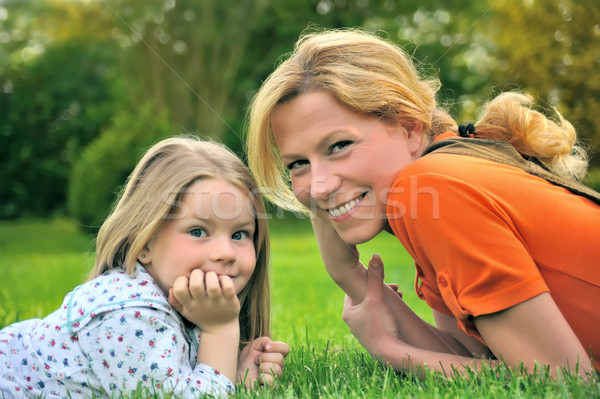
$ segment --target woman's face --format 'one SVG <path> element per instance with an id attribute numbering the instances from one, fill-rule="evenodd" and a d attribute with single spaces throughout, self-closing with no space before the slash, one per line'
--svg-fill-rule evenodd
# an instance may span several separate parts
<path id="1" fill-rule="evenodd" d="M 303 94 L 274 108 L 271 118 L 271 127 L 284 164 L 289 169 L 294 193 L 301 203 L 320 216 L 330 220 L 344 241 L 350 244 L 359 244 L 371 239 L 387 226 L 386 207 L 387 195 L 397 173 L 415 159 L 421 146 L 421 125 L 417 124 L 415 129 L 407 129 L 398 123 L 385 122 L 376 117 L 353 112 L 338 103 L 331 95 L 324 91 L 318 91 Z"/>

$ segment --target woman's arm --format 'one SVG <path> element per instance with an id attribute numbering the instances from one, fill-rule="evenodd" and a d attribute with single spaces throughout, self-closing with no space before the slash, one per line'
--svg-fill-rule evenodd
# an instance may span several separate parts
<path id="1" fill-rule="evenodd" d="M 505 310 L 491 314 L 474 317 L 474 323 L 482 337 L 497 357 L 502 359 L 510 366 L 518 366 L 520 361 L 529 370 L 533 370 L 536 362 L 542 365 L 550 365 L 550 372 L 554 375 L 559 375 L 561 366 L 573 372 L 578 364 L 578 372 L 584 376 L 593 369 L 589 356 L 560 311 L 549 293 L 545 292 L 519 304 Z"/>
<path id="2" fill-rule="evenodd" d="M 484 357 L 489 358 L 494 356 L 490 349 L 475 338 L 467 335 L 458 327 L 456 318 L 452 316 L 447 315 L 436 310 L 432 309 L 433 316 L 436 326 L 449 334 L 458 341 L 471 353 L 476 357 Z"/>
<path id="3" fill-rule="evenodd" d="M 316 215 L 311 220 L 321 255 L 325 268 L 332 279 L 354 302 L 361 302 L 364 297 L 366 290 L 366 269 L 360 261 L 358 251 L 356 246 L 345 243 L 329 221 L 324 220 Z"/>
<path id="4" fill-rule="evenodd" d="M 529 370 L 533 370 L 536 362 L 543 365 L 550 365 L 552 375 L 558 375 L 560 367 L 567 367 L 575 371 L 575 364 L 579 365 L 579 373 L 584 376 L 592 369 L 590 359 L 548 293 L 544 293 L 509 309 L 489 315 L 476 317 L 474 321 L 482 337 L 496 357 L 503 360 L 511 367 L 518 367 L 522 361 Z M 346 305 L 344 311 L 346 320 L 353 334 L 371 355 L 399 371 L 418 371 L 420 367 L 441 371 L 447 374 L 455 368 L 460 372 L 468 367 L 477 370 L 484 364 L 494 365 L 496 361 L 473 358 L 458 350 L 435 350 L 433 345 L 416 346 L 394 331 L 394 316 L 390 307 L 384 306 L 384 291 L 386 287 L 381 278 L 382 272 L 375 272 L 378 267 L 377 262 L 370 262 L 370 270 L 375 266 L 374 270 L 369 272 L 367 292 L 363 303 Z M 478 352 L 487 352 L 485 346 L 479 347 L 468 342 L 463 348 L 474 349 Z"/>
<path id="5" fill-rule="evenodd" d="M 369 268 L 366 274 L 367 283 L 366 294 L 363 301 L 356 303 L 348 296 L 344 306 L 343 317 L 354 335 L 365 348 L 372 347 L 375 343 L 370 341 L 377 341 L 389 335 L 413 347 L 441 353 L 449 353 L 462 356 L 471 357 L 475 355 L 450 334 L 429 324 L 420 318 L 402 299 L 393 289 L 383 282 L 383 264 L 379 255 L 373 255 L 369 263 Z M 476 355 L 484 355 L 487 353 L 476 353 Z"/>
<path id="6" fill-rule="evenodd" d="M 367 289 L 367 270 L 360 261 L 358 252 L 355 246 L 351 246 L 345 243 L 329 222 L 315 216 L 312 220 L 314 230 L 325 267 L 329 274 L 336 283 L 347 295 L 349 299 L 345 305 L 344 319 L 358 316 L 352 316 L 352 304 L 362 303 Z M 424 321 L 410 309 L 395 291 L 386 285 L 384 289 L 385 304 L 391 309 L 394 320 L 396 334 L 405 342 L 417 347 L 432 350 L 471 356 L 471 352 L 451 335 L 430 325 Z M 378 255 L 378 262 L 373 269 L 371 261 L 369 269 L 379 273 L 380 279 L 383 279 L 383 265 Z"/>

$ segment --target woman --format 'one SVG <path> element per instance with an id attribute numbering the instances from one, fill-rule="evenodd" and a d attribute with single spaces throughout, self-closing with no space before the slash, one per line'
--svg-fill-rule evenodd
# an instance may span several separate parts
<path id="1" fill-rule="evenodd" d="M 354 335 L 371 354 L 402 372 L 426 367 L 443 371 L 471 369 L 501 359 L 511 366 L 523 364 L 531 371 L 537 363 L 549 366 L 555 376 L 563 366 L 584 374 L 592 370 L 591 354 L 600 368 L 600 336 L 592 326 L 600 326 L 600 238 L 600 207 L 594 201 L 598 194 L 576 183 L 588 167 L 584 153 L 576 144 L 576 132 L 561 116 L 556 123 L 530 108 L 530 97 L 515 93 L 504 93 L 488 104 L 482 118 L 473 126 L 459 128 L 454 120 L 435 103 L 439 81 L 421 79 L 409 57 L 399 47 L 368 33 L 344 29 L 301 36 L 293 52 L 264 83 L 251 104 L 247 144 L 249 166 L 268 199 L 282 207 L 311 213 L 316 236 L 327 272 L 347 294 L 343 317 Z M 395 234 L 416 261 L 416 292 L 433 309 L 435 328 L 414 314 L 394 291 L 382 283 L 383 263 L 374 255 L 368 272 L 361 263 L 355 245 L 373 239 L 382 229 Z M 423 154 L 441 146 L 432 154 Z"/>

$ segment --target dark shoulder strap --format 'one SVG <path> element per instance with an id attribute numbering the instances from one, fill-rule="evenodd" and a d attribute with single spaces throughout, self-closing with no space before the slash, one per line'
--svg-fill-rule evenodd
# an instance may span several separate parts
<path id="1" fill-rule="evenodd" d="M 509 143 L 497 140 L 472 138 L 460 138 L 456 137 L 434 141 L 425 151 L 423 155 L 434 153 L 444 153 L 470 156 L 488 160 L 519 168 L 531 174 L 544 179 L 555 185 L 565 188 L 576 194 L 587 198 L 600 205 L 600 193 L 584 185 L 559 176 L 552 172 L 549 168 L 533 157 L 525 158 Z"/>

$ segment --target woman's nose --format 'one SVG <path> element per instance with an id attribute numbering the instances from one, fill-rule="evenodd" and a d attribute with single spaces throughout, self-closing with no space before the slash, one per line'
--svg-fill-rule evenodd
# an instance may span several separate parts
<path id="1" fill-rule="evenodd" d="M 322 201 L 330 199 L 331 194 L 340 188 L 341 184 L 341 178 L 337 174 L 331 173 L 314 173 L 311 182 L 311 197 L 317 200 Z"/>

